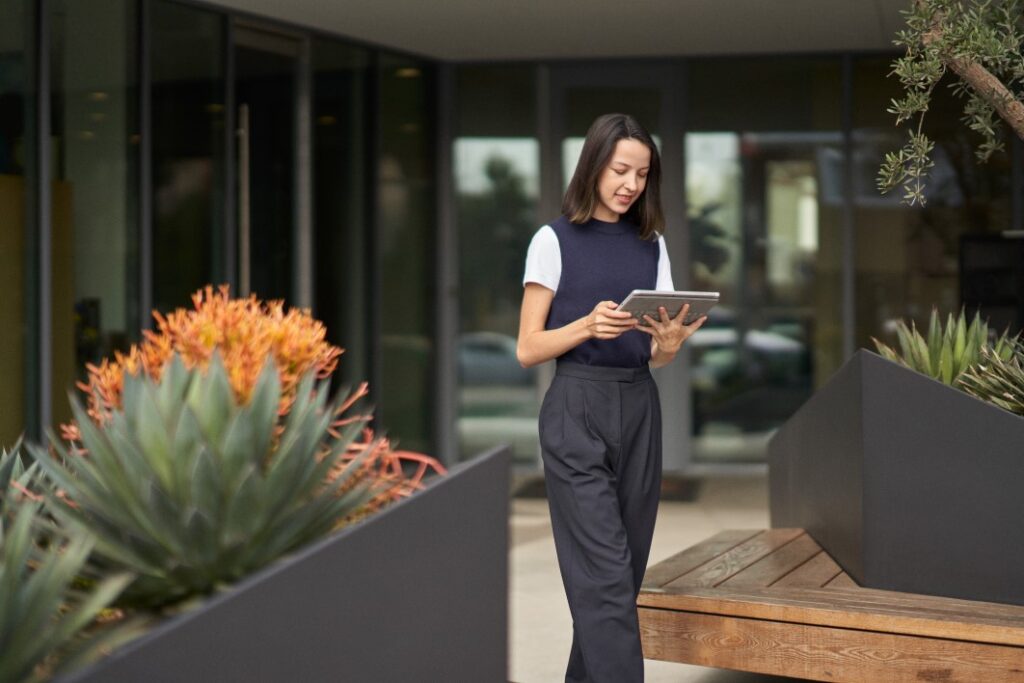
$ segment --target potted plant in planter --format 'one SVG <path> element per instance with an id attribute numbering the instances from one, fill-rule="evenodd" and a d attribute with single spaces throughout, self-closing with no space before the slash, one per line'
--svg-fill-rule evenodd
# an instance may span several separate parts
<path id="1" fill-rule="evenodd" d="M 803 527 L 860 584 L 876 588 L 1024 605 L 1024 531 L 1018 521 L 1024 517 L 1024 466 L 1024 418 L 1003 408 L 1024 404 L 1009 388 L 1024 376 L 1024 346 L 1005 335 L 989 344 L 987 327 L 976 317 L 969 327 L 962 313 L 956 321 L 951 316 L 943 330 L 934 312 L 926 336 L 904 326 L 900 329 L 900 353 L 879 344 L 880 356 L 862 349 L 778 431 L 769 444 L 771 522 L 774 527 Z"/>
<path id="2" fill-rule="evenodd" d="M 53 524 L 38 496 L 31 494 L 38 473 L 35 465 L 25 468 L 16 447 L 9 452 L 0 452 L 0 596 L 0 681 L 37 681 L 98 656 L 101 647 L 109 646 L 129 633 L 123 628 L 95 628 L 88 637 L 82 633 L 131 580 L 129 574 L 115 574 L 89 586 L 88 590 L 76 584 L 86 572 L 86 563 L 93 544 L 91 537 L 72 537 Z"/>
<path id="3" fill-rule="evenodd" d="M 159 328 L 132 351 L 90 369 L 86 404 L 73 399 L 74 423 L 63 427 L 65 442 L 51 436 L 52 449 L 31 448 L 52 484 L 47 505 L 63 527 L 95 539 L 91 566 L 100 571 L 127 571 L 132 575 L 117 603 L 130 614 L 151 615 L 155 628 L 67 681 L 336 680 L 342 670 L 356 680 L 409 680 L 409 671 L 437 670 L 445 678 L 465 670 L 485 679 L 505 670 L 507 454 L 499 452 L 424 484 L 427 469 L 443 469 L 427 457 L 397 451 L 367 428 L 368 416 L 349 414 L 366 387 L 331 403 L 326 379 L 341 351 L 323 342 L 323 327 L 303 313 L 250 299 L 236 300 L 209 288 L 195 297 L 195 309 L 157 318 Z M 392 639 L 371 638 L 369 626 L 381 624 Z"/>

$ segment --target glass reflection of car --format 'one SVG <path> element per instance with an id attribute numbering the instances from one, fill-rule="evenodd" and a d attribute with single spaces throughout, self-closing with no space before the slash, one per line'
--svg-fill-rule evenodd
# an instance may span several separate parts
<path id="1" fill-rule="evenodd" d="M 460 380 L 458 429 L 463 452 L 467 454 L 475 453 L 499 443 L 509 443 L 512 447 L 516 460 L 523 463 L 534 463 L 537 456 L 537 414 L 539 407 L 539 396 L 537 383 L 537 368 L 523 368 L 516 357 L 516 338 L 496 332 L 480 331 L 463 334 L 458 342 L 457 360 Z"/>
<path id="2" fill-rule="evenodd" d="M 458 364 L 460 380 L 463 386 L 502 385 L 520 386 L 533 384 L 535 376 L 534 368 L 523 368 L 516 357 L 516 338 L 496 332 L 483 331 L 464 334 L 460 337 L 458 348 Z"/>
<path id="3" fill-rule="evenodd" d="M 729 425 L 743 432 L 754 432 L 772 429 L 783 423 L 804 402 L 811 392 L 811 373 L 809 348 L 805 340 L 805 327 L 800 321 L 786 320 L 773 321 L 760 328 L 740 330 L 734 312 L 719 306 L 712 311 L 707 322 L 688 342 L 691 350 L 691 381 L 694 392 L 694 427 L 698 435 L 708 424 Z"/>

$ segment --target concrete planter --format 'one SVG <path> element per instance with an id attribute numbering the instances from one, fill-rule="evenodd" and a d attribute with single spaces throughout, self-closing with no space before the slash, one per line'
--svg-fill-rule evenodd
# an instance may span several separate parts
<path id="1" fill-rule="evenodd" d="M 803 528 L 861 585 L 875 588 L 1024 605 L 1024 419 L 1009 413 L 862 349 L 778 431 L 769 444 L 771 526 Z"/>
<path id="2" fill-rule="evenodd" d="M 421 492 L 262 571 L 199 608 L 167 622 L 98 663 L 63 679 L 66 683 L 146 683 L 286 681 L 363 681 L 406 683 L 410 681 L 507 681 L 507 630 L 509 451 L 502 447 L 459 466 Z"/>

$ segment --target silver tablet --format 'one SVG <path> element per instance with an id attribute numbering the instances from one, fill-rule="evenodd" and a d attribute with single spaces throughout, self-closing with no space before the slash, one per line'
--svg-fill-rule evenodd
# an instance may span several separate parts
<path id="1" fill-rule="evenodd" d="M 690 305 L 684 324 L 690 324 L 707 313 L 719 300 L 719 292 L 693 291 L 675 291 L 633 290 L 619 306 L 617 310 L 632 313 L 644 325 L 648 325 L 643 317 L 644 313 L 656 320 L 660 320 L 659 307 L 664 306 L 670 317 L 676 317 L 683 305 L 689 303 Z"/>

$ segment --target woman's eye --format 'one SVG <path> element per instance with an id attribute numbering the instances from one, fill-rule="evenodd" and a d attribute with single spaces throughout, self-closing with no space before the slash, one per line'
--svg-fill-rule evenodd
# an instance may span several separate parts
<path id="1" fill-rule="evenodd" d="M 625 171 L 624 170 L 612 169 L 617 175 L 624 175 Z"/>

